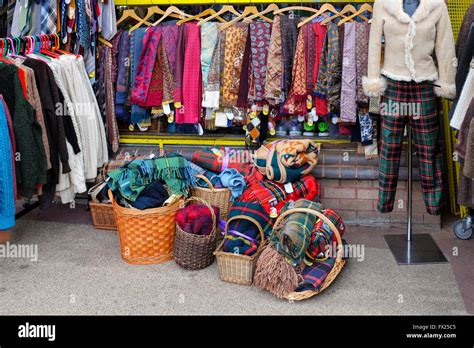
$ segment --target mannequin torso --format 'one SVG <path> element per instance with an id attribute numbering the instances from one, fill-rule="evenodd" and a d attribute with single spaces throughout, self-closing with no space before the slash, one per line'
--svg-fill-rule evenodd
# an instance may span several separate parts
<path id="1" fill-rule="evenodd" d="M 404 10 L 409 16 L 413 16 L 420 3 L 420 0 L 403 0 L 403 6 Z"/>

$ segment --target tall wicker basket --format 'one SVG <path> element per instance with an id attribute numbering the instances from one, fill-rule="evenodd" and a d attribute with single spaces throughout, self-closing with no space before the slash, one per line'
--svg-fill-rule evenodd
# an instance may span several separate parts
<path id="1" fill-rule="evenodd" d="M 209 205 L 219 207 L 220 213 L 220 219 L 227 220 L 230 209 L 231 203 L 231 193 L 230 189 L 226 188 L 215 188 L 205 175 L 197 175 L 196 178 L 202 179 L 208 184 L 209 188 L 194 187 L 191 192 L 192 196 L 196 197 L 201 198 L 206 201 Z"/>
<path id="2" fill-rule="evenodd" d="M 229 223 L 235 220 L 244 219 L 250 221 L 256 225 L 260 233 L 261 241 L 256 253 L 251 256 L 243 255 L 235 253 L 223 251 L 223 246 L 225 239 L 221 243 L 215 253 L 218 263 L 219 273 L 221 280 L 228 282 L 247 286 L 252 284 L 257 260 L 262 251 L 264 246 L 266 243 L 264 232 L 258 221 L 248 216 L 242 215 L 238 215 L 229 219 L 226 224 L 225 235 L 227 235 Z"/>
<path id="3" fill-rule="evenodd" d="M 200 198 L 192 197 L 184 201 L 184 205 L 194 201 L 202 204 L 209 208 L 212 218 L 212 229 L 209 235 L 197 235 L 183 231 L 177 223 L 174 248 L 174 259 L 177 264 L 186 269 L 193 270 L 197 270 L 205 268 L 212 264 L 215 258 L 214 253 L 216 246 L 216 238 L 217 230 L 216 217 L 213 209 L 207 202 Z"/>
<path id="4" fill-rule="evenodd" d="M 300 292 L 292 292 L 283 298 L 290 300 L 298 301 L 307 299 L 319 294 L 323 291 L 334 281 L 341 271 L 346 262 L 343 258 L 342 240 L 339 232 L 335 225 L 324 215 L 316 210 L 305 208 L 294 208 L 288 210 L 281 214 L 275 222 L 273 229 L 274 231 L 283 228 L 284 224 L 284 218 L 293 213 L 306 213 L 315 215 L 318 218 L 324 221 L 332 230 L 337 243 L 337 253 L 334 266 L 326 278 L 318 291 L 309 290 Z"/>
<path id="5" fill-rule="evenodd" d="M 120 241 L 121 253 L 123 260 L 131 264 L 156 264 L 165 262 L 173 259 L 173 249 L 176 220 L 175 222 L 176 213 L 183 201 L 178 201 L 169 206 L 142 210 L 121 207 L 115 200 L 111 191 L 109 190 L 109 196 L 113 206 Z"/>

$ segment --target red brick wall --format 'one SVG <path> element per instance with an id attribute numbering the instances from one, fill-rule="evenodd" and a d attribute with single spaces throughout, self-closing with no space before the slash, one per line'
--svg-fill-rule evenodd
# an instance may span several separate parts
<path id="1" fill-rule="evenodd" d="M 332 179 L 320 179 L 321 185 L 321 200 L 325 207 L 338 210 L 348 224 L 373 225 L 385 225 L 402 226 L 406 224 L 407 206 L 407 181 L 398 181 L 397 195 L 393 212 L 383 214 L 377 211 L 378 185 L 378 180 L 354 180 Z M 433 228 L 441 226 L 441 220 L 440 216 L 434 216 L 430 215 L 426 212 L 424 203 L 422 198 L 420 182 L 413 182 L 413 223 L 415 226 Z"/>

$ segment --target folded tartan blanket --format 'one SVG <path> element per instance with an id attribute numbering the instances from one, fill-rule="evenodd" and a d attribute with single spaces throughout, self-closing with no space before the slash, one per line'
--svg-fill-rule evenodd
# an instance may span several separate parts
<path id="1" fill-rule="evenodd" d="M 244 219 L 237 219 L 228 223 L 228 232 L 224 240 L 223 251 L 252 256 L 255 253 L 261 241 L 260 233 L 258 227 L 251 221 Z M 270 233 L 273 223 L 262 207 L 259 203 L 241 202 L 234 202 L 229 213 L 229 219 L 243 215 L 253 218 L 258 222 L 266 237 Z"/>
<path id="2" fill-rule="evenodd" d="M 320 196 L 320 184 L 310 173 L 291 183 L 291 189 L 286 189 L 284 184 L 281 184 L 264 178 L 262 174 L 257 171 L 254 180 L 250 181 L 248 187 L 239 198 L 239 201 L 252 202 L 259 202 L 269 215 L 272 207 L 275 207 L 278 214 L 288 201 L 296 201 L 302 198 L 313 201 Z"/>
<path id="3" fill-rule="evenodd" d="M 319 219 L 312 230 L 310 244 L 306 252 L 306 256 L 309 262 L 316 261 L 322 261 L 326 259 L 326 254 L 327 248 L 336 242 L 331 229 L 325 222 Z M 341 237 L 342 237 L 345 231 L 345 226 L 344 222 L 342 218 L 338 213 L 331 209 L 325 209 L 322 213 L 335 225 L 338 230 Z"/>
<path id="4" fill-rule="evenodd" d="M 208 178 L 214 188 L 221 188 L 225 187 L 230 189 L 232 195 L 232 199 L 238 198 L 243 192 L 246 186 L 246 182 L 243 176 L 236 169 L 232 168 L 226 168 L 219 174 L 207 171 L 202 174 Z M 208 184 L 201 178 L 196 178 L 196 185 L 199 187 L 203 187 L 207 188 Z"/>
<path id="5" fill-rule="evenodd" d="M 263 145 L 257 150 L 253 156 L 254 162 L 258 170 L 269 179 L 281 183 L 291 182 L 311 172 L 317 161 L 320 149 L 320 145 L 310 140 L 280 140 Z"/>
<path id="6" fill-rule="evenodd" d="M 166 184 L 171 194 L 179 194 L 187 195 L 188 191 L 190 185 L 194 184 L 195 176 L 194 170 L 189 166 L 189 162 L 182 156 L 175 154 L 166 155 L 166 156 L 143 160 L 135 160 L 131 162 L 124 167 L 113 171 L 109 173 L 107 182 L 109 187 L 112 191 L 117 191 L 126 199 L 134 202 L 144 189 L 150 184 L 155 181 L 164 181 Z"/>
<path id="7" fill-rule="evenodd" d="M 211 233 L 213 225 L 211 212 L 208 207 L 202 204 L 190 204 L 183 208 L 178 211 L 176 215 L 176 221 L 179 227 L 186 232 L 199 235 L 207 235 Z M 212 206 L 217 220 L 219 216 L 219 207 Z"/>
<path id="8" fill-rule="evenodd" d="M 220 148 L 219 152 L 221 156 L 216 155 L 211 149 L 198 149 L 193 155 L 192 162 L 205 169 L 214 172 L 221 173 L 223 169 L 230 168 L 234 168 L 246 178 L 252 171 L 252 163 L 245 161 L 246 157 L 250 159 L 250 155 L 248 152 L 241 150 L 230 150 L 226 148 Z"/>
<path id="9" fill-rule="evenodd" d="M 274 229 L 270 238 L 274 244 L 275 250 L 285 257 L 289 263 L 295 266 L 299 265 L 303 261 L 306 251 L 309 246 L 311 237 L 311 233 L 315 224 L 318 219 L 315 215 L 308 213 L 303 213 L 295 212 L 288 216 L 283 223 L 282 229 Z M 282 213 L 288 209 L 295 208 L 306 208 L 318 211 L 322 211 L 322 205 L 305 199 L 300 199 L 293 204 L 289 203 L 282 209 Z"/>
<path id="10" fill-rule="evenodd" d="M 135 201 L 128 201 L 126 202 L 135 208 L 142 210 L 151 208 L 155 208 L 163 206 L 164 202 L 169 198 L 169 194 L 164 186 L 159 182 L 155 181 L 145 187 Z"/>
<path id="11" fill-rule="evenodd" d="M 306 266 L 303 270 L 301 275 L 303 280 L 295 291 L 297 292 L 308 291 L 306 290 L 318 291 L 326 278 L 334 266 L 335 258 L 329 258 L 327 260 L 315 263 L 311 266 Z"/>

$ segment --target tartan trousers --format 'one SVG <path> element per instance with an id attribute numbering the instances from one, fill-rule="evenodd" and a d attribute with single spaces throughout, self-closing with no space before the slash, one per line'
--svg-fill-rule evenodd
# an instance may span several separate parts
<path id="1" fill-rule="evenodd" d="M 381 104 L 382 126 L 379 177 L 379 187 L 378 210 L 383 213 L 392 211 L 394 203 L 397 185 L 404 130 L 407 123 L 412 127 L 413 141 L 418 158 L 422 192 L 427 212 L 433 215 L 440 215 L 443 191 L 442 174 L 442 155 L 439 143 L 439 123 L 437 111 L 437 100 L 433 90 L 433 86 L 425 82 L 419 83 L 413 82 L 395 81 L 387 78 L 387 88 Z"/>

